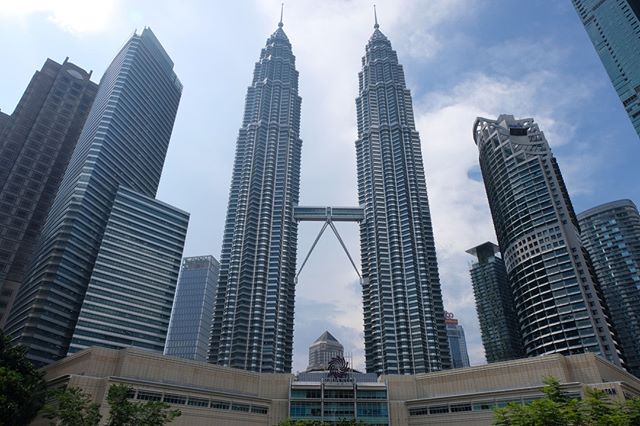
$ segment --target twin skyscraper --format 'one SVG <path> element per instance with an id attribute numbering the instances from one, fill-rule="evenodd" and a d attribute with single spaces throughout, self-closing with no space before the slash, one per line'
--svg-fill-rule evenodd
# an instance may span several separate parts
<path id="1" fill-rule="evenodd" d="M 365 210 L 360 229 L 361 237 L 366 364 L 369 372 L 407 374 L 439 370 L 449 366 L 449 352 L 419 136 L 415 126 L 410 92 L 406 87 L 403 70 L 389 41 L 376 22 L 373 34 L 367 44 L 360 74 L 357 104 L 358 138 L 356 142 L 359 203 Z M 248 89 L 243 123 L 239 133 L 222 249 L 220 277 L 218 285 L 209 359 L 213 363 L 260 372 L 289 372 L 292 360 L 297 238 L 297 226 L 292 213 L 299 200 L 301 150 L 300 127 L 301 98 L 298 94 L 298 74 L 291 45 L 281 23 L 268 40 L 255 67 L 252 84 Z"/>

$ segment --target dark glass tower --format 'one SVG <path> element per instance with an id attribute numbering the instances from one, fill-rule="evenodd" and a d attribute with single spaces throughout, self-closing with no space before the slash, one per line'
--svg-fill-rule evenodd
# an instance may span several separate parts
<path id="1" fill-rule="evenodd" d="M 221 256 L 221 267 L 215 305 L 209 358 L 212 363 L 260 372 L 287 372 L 291 371 L 293 333 L 296 254 L 297 250 L 297 225 L 293 218 L 293 206 L 298 204 L 301 154 L 302 141 L 299 137 L 301 99 L 298 95 L 298 74 L 291 45 L 279 22 L 278 28 L 268 39 L 255 66 L 252 83 L 247 92 L 243 122 L 238 137 Z"/>
<path id="2" fill-rule="evenodd" d="M 574 6 L 585 28 L 636 131 L 640 137 L 640 0 L 572 0 Z"/>
<path id="3" fill-rule="evenodd" d="M 17 343 L 23 343 L 29 348 L 28 357 L 38 364 L 48 363 L 64 357 L 67 353 L 113 207 L 121 188 L 151 198 L 155 197 L 181 93 L 182 87 L 173 70 L 173 63 L 150 29 L 146 28 L 141 34 L 134 34 L 122 48 L 102 77 L 97 95 L 43 229 L 34 260 L 19 292 L 7 323 L 7 331 Z"/>
<path id="4" fill-rule="evenodd" d="M 580 240 L 578 222 L 559 168 L 543 133 L 532 119 L 515 119 L 510 115 L 501 115 L 495 120 L 477 118 L 473 128 L 474 139 L 479 151 L 480 165 L 497 236 L 513 295 L 526 355 L 533 356 L 555 353 L 569 354 L 595 352 L 617 365 L 621 364 L 619 350 L 590 260 Z"/>
<path id="5" fill-rule="evenodd" d="M 578 215 L 581 231 L 581 239 L 591 258 L 613 321 L 628 369 L 628 370 L 640 378 L 640 215 L 634 203 L 630 200 L 618 200 L 595 207 Z"/>
<path id="6" fill-rule="evenodd" d="M 496 255 L 499 251 L 499 247 L 489 241 L 467 251 L 477 258 L 477 262 L 473 263 L 470 270 L 482 340 L 486 358 L 488 363 L 516 359 L 525 357 L 524 350 L 514 303 L 513 293 L 508 280 L 504 261 Z"/>
<path id="7" fill-rule="evenodd" d="M 4 325 L 18 289 L 21 284 L 35 245 L 96 94 L 98 85 L 90 81 L 90 74 L 66 60 L 61 65 L 47 58 L 41 70 L 35 73 L 14 112 L 11 116 L 0 113 L 0 328 Z"/>
<path id="8" fill-rule="evenodd" d="M 470 365 L 465 335 L 464 330 L 452 313 L 445 312 L 445 321 L 451 357 L 452 368 L 458 368 L 469 367 Z"/>
<path id="9" fill-rule="evenodd" d="M 182 265 L 172 312 L 170 325 L 164 352 L 165 354 L 204 362 L 207 358 L 216 287 L 218 282 L 220 263 L 212 256 L 185 257 Z"/>
<path id="10" fill-rule="evenodd" d="M 359 203 L 365 210 L 365 218 L 360 227 L 363 288 L 365 351 L 367 371 L 382 374 L 412 374 L 450 368 L 450 360 L 444 313 L 419 135 L 415 127 L 411 95 L 406 86 L 403 69 L 391 44 L 376 22 L 374 33 L 368 41 L 359 76 L 359 95 L 356 100 L 358 135 L 356 145 Z"/>

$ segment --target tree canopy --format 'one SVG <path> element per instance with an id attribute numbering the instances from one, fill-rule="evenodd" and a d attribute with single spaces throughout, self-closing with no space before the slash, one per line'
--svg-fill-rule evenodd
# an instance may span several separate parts
<path id="1" fill-rule="evenodd" d="M 46 383 L 43 377 L 43 373 L 37 370 L 25 356 L 26 348 L 22 346 L 11 346 L 9 340 L 0 329 L 0 424 L 8 426 L 29 424 L 44 404 L 46 396 Z"/>
<path id="2" fill-rule="evenodd" d="M 544 397 L 525 405 L 518 403 L 511 403 L 505 407 L 495 409 L 494 426 L 640 426 L 640 399 L 637 398 L 625 401 L 613 401 L 600 389 L 588 389 L 584 399 L 570 398 L 562 392 L 559 382 L 553 376 L 544 379 L 545 386 L 543 388 Z"/>

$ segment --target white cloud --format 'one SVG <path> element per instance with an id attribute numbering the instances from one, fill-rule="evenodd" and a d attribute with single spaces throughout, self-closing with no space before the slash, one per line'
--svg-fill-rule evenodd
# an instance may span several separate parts
<path id="1" fill-rule="evenodd" d="M 19 0 L 21 1 L 3 1 L 0 10 L 0 18 L 9 19 L 25 19 L 37 14 L 45 14 L 49 20 L 65 31 L 76 34 L 85 33 L 95 33 L 104 31 L 108 29 L 112 20 L 115 16 L 119 0 Z"/>

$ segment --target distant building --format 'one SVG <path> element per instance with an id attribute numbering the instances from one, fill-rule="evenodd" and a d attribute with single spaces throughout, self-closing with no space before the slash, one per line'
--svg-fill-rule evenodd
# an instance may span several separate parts
<path id="1" fill-rule="evenodd" d="M 640 378 L 640 215 L 635 204 L 630 200 L 618 200 L 595 207 L 583 212 L 578 215 L 581 231 L 581 239 L 591 258 L 609 310 L 626 362 L 627 369 Z"/>
<path id="2" fill-rule="evenodd" d="M 173 71 L 173 63 L 151 30 L 146 27 L 140 34 L 134 33 L 116 56 L 102 77 L 96 97 L 48 216 L 31 265 L 20 288 L 5 329 L 14 342 L 23 344 L 28 348 L 27 357 L 37 365 L 47 364 L 83 347 L 97 344 L 109 347 L 139 346 L 148 349 L 163 350 L 189 215 L 154 199 L 158 186 L 183 86 Z"/>
<path id="3" fill-rule="evenodd" d="M 452 368 L 456 368 L 469 367 L 470 365 L 466 341 L 463 327 L 459 323 L 452 313 L 445 312 L 445 321 L 449 343 L 451 354 Z"/>
<path id="4" fill-rule="evenodd" d="M 220 264 L 213 256 L 184 257 L 178 282 L 164 354 L 205 362 L 207 357 L 215 296 L 215 292 L 219 276 Z"/>
<path id="5" fill-rule="evenodd" d="M 337 356 L 344 357 L 344 349 L 342 344 L 332 335 L 326 330 L 309 348 L 309 363 L 307 371 L 318 370 L 328 370 L 329 361 Z"/>
<path id="6" fill-rule="evenodd" d="M 18 289 L 21 284 L 32 257 L 35 246 L 96 94 L 98 85 L 90 81 L 91 74 L 66 60 L 61 65 L 48 58 L 40 71 L 36 71 L 12 115 L 0 113 L 0 328 L 4 326 Z"/>
<path id="7" fill-rule="evenodd" d="M 640 137 L 640 0 L 571 0 L 587 32 L 632 123 L 636 131 Z"/>
<path id="8" fill-rule="evenodd" d="M 589 258 L 580 239 L 578 222 L 558 165 L 543 133 L 532 118 L 516 119 L 510 115 L 501 115 L 495 120 L 478 117 L 473 126 L 473 137 L 479 151 L 479 160 L 495 229 L 513 295 L 526 355 L 536 356 L 554 353 L 571 354 L 594 352 L 621 366 L 620 352 L 606 307 Z"/>
<path id="9" fill-rule="evenodd" d="M 507 274 L 503 260 L 496 254 L 500 252 L 498 246 L 490 242 L 486 242 L 466 251 L 478 259 L 472 265 L 470 271 L 484 350 L 486 358 L 489 363 L 521 358 L 525 356 L 518 320 L 515 308 L 513 293 L 508 281 Z"/>

